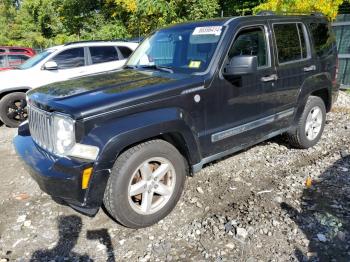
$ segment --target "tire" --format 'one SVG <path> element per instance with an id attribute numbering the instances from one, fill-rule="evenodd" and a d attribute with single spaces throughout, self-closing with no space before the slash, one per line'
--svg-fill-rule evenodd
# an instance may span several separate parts
<path id="1" fill-rule="evenodd" d="M 123 153 L 118 157 L 114 165 L 105 190 L 104 199 L 104 205 L 111 216 L 120 223 L 125 226 L 131 228 L 143 228 L 154 224 L 169 214 L 173 209 L 181 196 L 184 186 L 185 179 L 187 172 L 187 165 L 185 159 L 174 146 L 162 140 L 153 140 L 134 146 Z M 147 199 L 152 199 L 149 201 L 142 201 Z M 165 172 L 165 175 L 159 176 Z M 147 197 L 152 195 L 153 198 Z"/>
<path id="2" fill-rule="evenodd" d="M 0 118 L 3 123 L 9 127 L 15 128 L 19 126 L 19 124 L 27 119 L 27 111 L 26 98 L 26 94 L 22 92 L 15 92 L 5 95 L 0 101 Z"/>
<path id="3" fill-rule="evenodd" d="M 314 96 L 310 96 L 308 99 L 303 112 L 301 116 L 295 129 L 291 132 L 287 134 L 287 138 L 290 144 L 296 148 L 305 149 L 309 148 L 315 145 L 320 139 L 322 135 L 324 129 L 326 117 L 326 110 L 325 105 L 322 99 L 318 97 Z M 313 116 L 317 114 L 320 117 L 314 118 Z M 316 113 L 319 112 L 319 114 Z"/>

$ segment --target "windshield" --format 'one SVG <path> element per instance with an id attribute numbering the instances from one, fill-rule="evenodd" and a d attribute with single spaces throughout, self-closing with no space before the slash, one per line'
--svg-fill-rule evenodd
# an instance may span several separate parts
<path id="1" fill-rule="evenodd" d="M 184 27 L 164 29 L 156 32 L 144 40 L 140 46 L 130 58 L 127 64 L 128 67 L 161 69 L 172 69 L 168 72 L 191 73 L 205 71 L 209 65 L 222 34 L 223 28 L 222 26 L 208 26 L 198 27 L 194 26 L 188 26 L 184 29 Z"/>
<path id="2" fill-rule="evenodd" d="M 53 52 L 56 51 L 51 49 L 49 50 L 45 50 L 42 52 L 29 59 L 24 63 L 20 66 L 17 68 L 23 70 L 31 68 L 36 65 L 48 56 Z"/>

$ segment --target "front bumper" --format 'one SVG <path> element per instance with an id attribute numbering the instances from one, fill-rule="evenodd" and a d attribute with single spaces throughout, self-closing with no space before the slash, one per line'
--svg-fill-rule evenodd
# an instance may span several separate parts
<path id="1" fill-rule="evenodd" d="M 109 175 L 109 170 L 94 171 L 92 175 L 87 189 L 81 189 L 83 169 L 94 166 L 94 162 L 85 162 L 80 160 L 52 155 L 35 144 L 30 135 L 22 135 L 18 134 L 14 139 L 13 143 L 18 154 L 25 164 L 29 173 L 38 184 L 43 191 L 55 198 L 62 200 L 74 208 L 83 213 L 90 215 L 96 214 L 103 200 L 104 191 Z"/>

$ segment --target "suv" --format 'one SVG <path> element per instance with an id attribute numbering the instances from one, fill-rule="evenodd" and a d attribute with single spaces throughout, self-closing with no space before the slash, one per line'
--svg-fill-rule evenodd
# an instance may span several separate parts
<path id="1" fill-rule="evenodd" d="M 135 50 L 138 45 L 137 43 L 104 41 L 88 41 L 86 42 L 77 42 L 49 48 L 25 62 L 14 70 L 0 72 L 0 120 L 10 127 L 16 127 L 27 118 L 27 113 L 25 96 L 25 92 L 33 88 L 48 84 L 55 82 L 62 81 L 86 75 L 104 72 L 105 71 L 118 69 L 122 67 L 131 53 Z"/>
<path id="2" fill-rule="evenodd" d="M 336 82 L 337 58 L 335 39 L 325 18 L 318 15 L 290 16 L 259 15 L 247 17 L 237 17 L 180 24 L 156 31 L 143 41 L 126 63 L 124 70 L 86 77 L 45 86 L 28 92 L 29 120 L 21 125 L 14 140 L 15 149 L 28 167 L 33 177 L 43 190 L 55 198 L 62 199 L 74 208 L 89 215 L 94 215 L 103 203 L 111 216 L 127 227 L 138 228 L 152 225 L 170 213 L 181 196 L 186 176 L 198 172 L 206 164 L 280 134 L 287 134 L 291 144 L 299 148 L 313 147 L 319 140 L 324 128 L 326 116 L 337 97 L 339 87 Z"/>

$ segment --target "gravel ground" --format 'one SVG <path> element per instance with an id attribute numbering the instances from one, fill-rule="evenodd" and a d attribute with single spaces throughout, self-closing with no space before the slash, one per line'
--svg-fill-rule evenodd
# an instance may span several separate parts
<path id="1" fill-rule="evenodd" d="M 308 150 L 291 149 L 281 136 L 207 166 L 193 178 L 188 178 L 184 194 L 174 211 L 166 218 L 155 225 L 146 229 L 134 230 L 125 228 L 112 221 L 102 209 L 93 219 L 79 214 L 70 208 L 56 203 L 47 195 L 41 192 L 36 184 L 25 171 L 15 153 L 11 143 L 16 130 L 0 126 L 0 262 L 13 261 L 191 261 L 350 261 L 350 96 L 342 92 L 336 106 L 327 117 L 327 123 L 323 137 L 318 145 Z"/>

